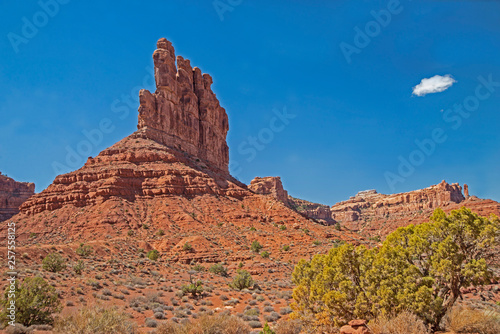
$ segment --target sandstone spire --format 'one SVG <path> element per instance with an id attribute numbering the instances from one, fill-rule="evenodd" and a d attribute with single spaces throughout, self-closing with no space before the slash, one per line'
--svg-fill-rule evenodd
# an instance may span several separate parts
<path id="1" fill-rule="evenodd" d="M 184 151 L 193 156 L 205 161 L 212 166 L 228 173 L 229 153 L 226 137 L 229 128 L 228 123 L 228 116 L 211 89 L 212 79 L 210 75 L 202 73 L 200 69 L 191 67 L 190 61 L 180 56 L 175 57 L 175 51 L 171 43 L 162 37 L 157 43 L 157 50 L 153 53 L 156 84 L 156 92 L 152 94 L 146 90 L 140 90 L 140 101 L 138 127 L 139 131 L 146 137 L 168 146 Z"/>

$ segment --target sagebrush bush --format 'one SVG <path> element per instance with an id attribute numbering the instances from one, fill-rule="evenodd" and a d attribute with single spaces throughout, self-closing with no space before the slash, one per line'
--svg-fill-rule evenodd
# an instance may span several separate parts
<path id="1" fill-rule="evenodd" d="M 500 333 L 500 313 L 492 310 L 478 310 L 460 306 L 456 306 L 451 310 L 443 320 L 444 326 L 448 331 L 455 333 L 468 333 L 491 334 L 496 334 Z"/>
<path id="2" fill-rule="evenodd" d="M 42 268 L 45 270 L 52 272 L 58 272 L 63 270 L 66 268 L 65 259 L 58 253 L 49 253 L 42 261 Z"/>
<path id="3" fill-rule="evenodd" d="M 300 334 L 303 328 L 302 323 L 298 320 L 284 320 L 282 321 L 281 321 L 275 326 L 274 331 L 278 334 Z"/>
<path id="4" fill-rule="evenodd" d="M 212 316 L 208 315 L 203 315 L 189 323 L 185 324 L 177 324 L 171 320 L 158 326 L 156 330 L 156 334 L 206 334 L 210 333 L 233 334 L 249 334 L 251 330 L 245 322 L 237 317 L 225 315 L 216 315 Z"/>
<path id="5" fill-rule="evenodd" d="M 228 276 L 227 268 L 225 267 L 221 264 L 217 263 L 217 264 L 212 265 L 209 269 L 210 272 L 224 277 Z"/>
<path id="6" fill-rule="evenodd" d="M 41 277 L 28 277 L 20 284 L 16 281 L 15 285 L 16 311 L 16 322 L 23 324 L 21 325 L 29 326 L 37 324 L 52 324 L 54 320 L 52 314 L 61 311 L 61 304 L 58 298 L 58 295 L 54 288 Z M 9 320 L 7 316 L 9 301 L 8 297 L 9 293 L 9 286 L 7 286 L 4 296 L 0 301 L 3 309 L 0 315 L 3 324 L 7 324 Z"/>
<path id="7" fill-rule="evenodd" d="M 404 311 L 393 317 L 381 316 L 371 321 L 368 326 L 374 334 L 424 334 L 429 333 L 429 331 L 422 320 L 414 314 L 408 311 Z"/>
<path id="8" fill-rule="evenodd" d="M 134 334 L 138 333 L 135 324 L 128 319 L 130 319 L 128 315 L 113 308 L 106 308 L 98 306 L 92 307 L 83 307 L 79 312 L 64 318 L 57 320 L 54 329 L 54 333 L 59 334 L 96 334 L 100 333 L 113 334 Z"/>
<path id="9" fill-rule="evenodd" d="M 81 243 L 79 247 L 75 251 L 77 255 L 84 257 L 91 255 L 93 253 L 93 249 L 90 245 L 86 245 L 82 243 Z"/>

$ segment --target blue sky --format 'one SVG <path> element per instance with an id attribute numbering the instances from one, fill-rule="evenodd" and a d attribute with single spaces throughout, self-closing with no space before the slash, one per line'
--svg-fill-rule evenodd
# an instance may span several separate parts
<path id="1" fill-rule="evenodd" d="M 59 171 L 69 172 L 83 166 L 84 160 L 67 160 L 68 150 L 78 150 L 86 134 L 98 129 L 103 119 L 111 128 L 87 148 L 93 156 L 134 131 L 137 123 L 137 88 L 152 88 L 152 56 L 158 38 L 165 37 L 174 43 L 175 51 L 215 78 L 213 88 L 229 115 L 230 129 L 228 136 L 232 173 L 247 184 L 255 176 L 279 175 L 292 196 L 331 205 L 365 189 L 375 189 L 383 193 L 402 192 L 426 187 L 441 181 L 468 183 L 472 195 L 500 200 L 499 152 L 500 86 L 481 87 L 480 75 L 486 81 L 500 82 L 500 2 L 494 1 L 323 1 L 302 1 L 220 0 L 216 9 L 212 1 L 115 1 L 97 2 L 60 0 L 59 8 L 48 7 L 52 15 L 40 14 L 43 9 L 37 2 L 3 2 L 0 29 L 0 171 L 18 180 L 36 182 L 38 192 L 47 187 Z M 449 75 L 457 82 L 444 91 L 421 96 L 412 95 L 412 88 L 426 78 Z M 465 102 L 471 111 L 461 115 L 449 108 Z M 284 124 L 272 120 L 285 109 L 289 117 Z M 341 45 L 355 46 L 358 50 L 346 58 Z M 357 31 L 371 34 L 356 47 Z M 432 142 L 425 152 L 414 141 Z M 262 141 L 252 147 L 250 136 Z M 24 26 L 37 23 L 35 32 Z M 478 88 L 483 99 L 474 97 Z M 383 24 L 374 23 L 377 15 Z M 436 130 L 441 136 L 432 138 Z"/>

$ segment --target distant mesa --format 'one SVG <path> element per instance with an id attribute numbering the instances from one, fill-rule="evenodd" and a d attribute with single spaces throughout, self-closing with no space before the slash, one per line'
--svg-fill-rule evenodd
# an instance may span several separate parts
<path id="1" fill-rule="evenodd" d="M 0 172 L 0 222 L 7 220 L 19 212 L 19 207 L 30 197 L 35 193 L 35 183 L 18 182 L 8 176 L 4 175 Z"/>
<path id="2" fill-rule="evenodd" d="M 464 183 L 463 192 L 461 186 L 457 183 L 449 184 L 445 181 L 427 188 L 403 193 L 389 195 L 379 194 L 375 189 L 360 191 L 348 200 L 337 203 L 330 207 L 326 205 L 311 202 L 289 196 L 279 177 L 258 177 L 251 181 L 249 189 L 257 193 L 271 196 L 310 219 L 314 220 L 324 225 L 331 225 L 338 224 L 355 232 L 374 231 L 384 235 L 389 233 L 398 227 L 414 223 L 420 223 L 428 219 L 434 209 L 440 207 L 446 210 L 458 209 L 462 204 L 472 208 L 484 215 L 500 212 L 500 204 L 491 200 L 483 200 L 473 196 L 469 196 L 468 185 Z M 283 198 L 288 195 L 288 199 Z"/>

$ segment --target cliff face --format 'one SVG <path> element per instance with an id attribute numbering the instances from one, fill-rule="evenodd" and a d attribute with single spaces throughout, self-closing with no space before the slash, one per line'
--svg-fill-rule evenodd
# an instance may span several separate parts
<path id="1" fill-rule="evenodd" d="M 333 219 L 347 223 L 359 220 L 361 216 L 382 216 L 399 212 L 412 212 L 421 210 L 432 209 L 454 203 L 460 203 L 466 199 L 463 195 L 461 186 L 456 183 L 451 185 L 443 181 L 439 184 L 423 189 L 404 193 L 389 195 L 379 194 L 374 190 L 361 192 L 348 200 L 333 205 L 331 209 Z"/>
<path id="2" fill-rule="evenodd" d="M 213 81 L 210 75 L 202 73 L 198 67 L 192 68 L 189 61 L 177 55 L 177 65 L 174 48 L 171 43 L 163 38 L 158 41 L 156 50 L 153 54 L 156 84 L 156 92 L 152 94 L 146 90 L 140 90 L 140 103 L 138 129 L 143 136 L 163 144 L 186 152 L 227 173 L 228 173 L 229 151 L 226 142 L 226 136 L 229 129 L 227 113 L 221 106 L 211 88 Z"/>
<path id="3" fill-rule="evenodd" d="M 331 207 L 332 217 L 344 227 L 367 236 L 385 236 L 399 227 L 411 224 L 417 224 L 428 221 L 434 210 L 439 207 L 448 213 L 453 210 L 457 210 L 464 206 L 468 208 L 482 216 L 496 215 L 500 215 L 500 203 L 487 199 L 481 199 L 474 196 L 465 197 L 461 191 L 461 187 L 457 184 L 451 184 L 443 183 L 423 189 L 400 194 L 389 195 L 377 194 L 376 192 L 359 194 L 346 201 L 338 203 Z"/>
<path id="4" fill-rule="evenodd" d="M 18 182 L 13 179 L 6 176 L 0 173 L 0 222 L 6 220 L 10 218 L 19 212 L 19 207 L 30 197 L 34 195 L 35 187 L 35 183 Z"/>

